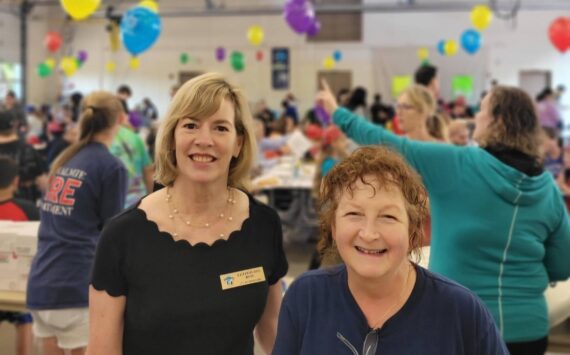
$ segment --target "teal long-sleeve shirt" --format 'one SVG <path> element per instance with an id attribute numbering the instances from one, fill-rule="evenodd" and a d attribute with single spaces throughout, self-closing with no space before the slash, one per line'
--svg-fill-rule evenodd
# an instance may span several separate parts
<path id="1" fill-rule="evenodd" d="M 432 225 L 432 235 L 429 268 L 454 280 L 474 291 L 490 310 L 506 342 L 516 342 L 536 340 L 549 334 L 548 313 L 544 293 L 549 281 L 566 280 L 570 275 L 570 225 L 563 199 L 552 177 L 547 172 L 531 177 L 503 163 L 483 149 L 476 147 L 461 147 L 445 144 L 413 141 L 393 134 L 379 126 L 373 124 L 343 108 L 338 108 L 333 115 L 333 120 L 349 138 L 362 145 L 384 144 L 401 153 L 420 174 L 429 193 Z"/>

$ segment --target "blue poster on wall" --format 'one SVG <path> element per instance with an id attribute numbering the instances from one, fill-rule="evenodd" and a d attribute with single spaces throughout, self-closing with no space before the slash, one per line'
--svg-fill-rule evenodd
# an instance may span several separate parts
<path id="1" fill-rule="evenodd" d="M 271 62 L 272 80 L 272 88 L 275 90 L 288 90 L 290 84 L 289 61 L 289 48 L 272 48 Z"/>

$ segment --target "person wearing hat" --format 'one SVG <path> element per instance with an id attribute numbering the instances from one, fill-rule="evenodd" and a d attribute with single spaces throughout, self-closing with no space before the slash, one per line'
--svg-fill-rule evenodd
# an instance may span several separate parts
<path id="1" fill-rule="evenodd" d="M 44 160 L 38 152 L 30 145 L 22 141 L 18 135 L 18 125 L 15 117 L 10 111 L 4 110 L 0 110 L 0 156 L 7 156 L 14 160 L 18 163 L 20 174 L 20 182 L 16 196 L 25 199 L 35 202 L 41 195 L 41 191 L 45 191 L 47 184 L 47 167 Z"/>

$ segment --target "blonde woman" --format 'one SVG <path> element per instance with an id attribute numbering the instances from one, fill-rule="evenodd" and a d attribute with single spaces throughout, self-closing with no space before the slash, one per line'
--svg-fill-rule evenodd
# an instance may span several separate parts
<path id="1" fill-rule="evenodd" d="M 396 105 L 396 110 L 398 117 L 399 126 L 408 138 L 413 140 L 434 142 L 441 141 L 447 141 L 447 130 L 445 121 L 441 115 L 436 113 L 436 102 L 430 91 L 423 86 L 419 85 L 410 85 L 400 96 Z"/>
<path id="2" fill-rule="evenodd" d="M 263 350 L 271 354 L 275 338 L 277 317 L 281 301 L 280 279 L 287 272 L 287 263 L 282 247 L 281 225 L 276 212 L 254 200 L 247 192 L 248 177 L 256 150 L 251 118 L 244 94 L 218 74 L 204 74 L 185 83 L 175 94 L 157 138 L 155 179 L 166 187 L 151 194 L 109 223 L 103 231 L 95 263 L 90 291 L 90 330 L 89 355 L 143 354 L 253 354 L 254 331 Z"/>
<path id="3" fill-rule="evenodd" d="M 38 236 L 38 250 L 31 267 L 27 290 L 27 308 L 31 310 L 34 319 L 33 330 L 35 336 L 43 339 L 43 355 L 63 355 L 66 349 L 73 355 L 84 354 L 88 339 L 88 299 L 89 277 L 102 224 L 122 210 L 126 196 L 127 182 L 127 173 L 122 163 L 109 153 L 109 148 L 119 130 L 122 106 L 118 98 L 107 92 L 94 92 L 83 100 L 79 123 L 80 139 L 62 152 L 52 165 L 49 180 L 49 187 L 40 203 L 40 224 Z"/>

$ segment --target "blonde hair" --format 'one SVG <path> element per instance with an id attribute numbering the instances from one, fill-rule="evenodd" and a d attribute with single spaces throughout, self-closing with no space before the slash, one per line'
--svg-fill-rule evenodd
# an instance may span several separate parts
<path id="1" fill-rule="evenodd" d="M 434 115 L 436 110 L 436 102 L 433 96 L 429 90 L 425 87 L 417 84 L 413 84 L 406 89 L 403 93 L 407 95 L 411 105 L 415 107 L 419 112 L 425 115 L 430 117 Z"/>
<path id="2" fill-rule="evenodd" d="M 527 93 L 520 89 L 515 87 L 497 86 L 490 92 L 489 107 L 489 114 L 491 117 L 491 121 L 482 136 L 477 139 L 481 147 L 496 145 L 501 145 L 518 150 L 537 159 L 541 157 L 540 150 L 541 141 L 540 137 L 541 131 L 534 104 L 532 100 Z"/>
<path id="3" fill-rule="evenodd" d="M 120 99 L 108 92 L 102 91 L 96 91 L 84 98 L 82 102 L 81 110 L 81 114 L 79 118 L 79 140 L 68 147 L 58 156 L 52 164 L 50 171 L 50 175 L 54 175 L 58 170 L 70 160 L 83 148 L 89 143 L 92 142 L 95 135 L 111 128 L 118 122 L 119 118 L 124 111 Z"/>
<path id="4" fill-rule="evenodd" d="M 237 135 L 243 139 L 242 147 L 237 158 L 233 158 L 229 168 L 228 185 L 244 190 L 248 190 L 251 168 L 256 150 L 256 143 L 253 128 L 253 122 L 247 101 L 240 89 L 227 82 L 222 75 L 215 73 L 207 73 L 188 81 L 179 88 L 171 102 L 163 123 L 158 131 L 155 158 L 155 180 L 166 186 L 171 186 L 178 175 L 176 164 L 174 133 L 178 123 L 182 119 L 190 117 L 200 119 L 213 115 L 220 107 L 222 100 L 226 99 L 232 103 L 235 111 L 235 124 Z"/>

